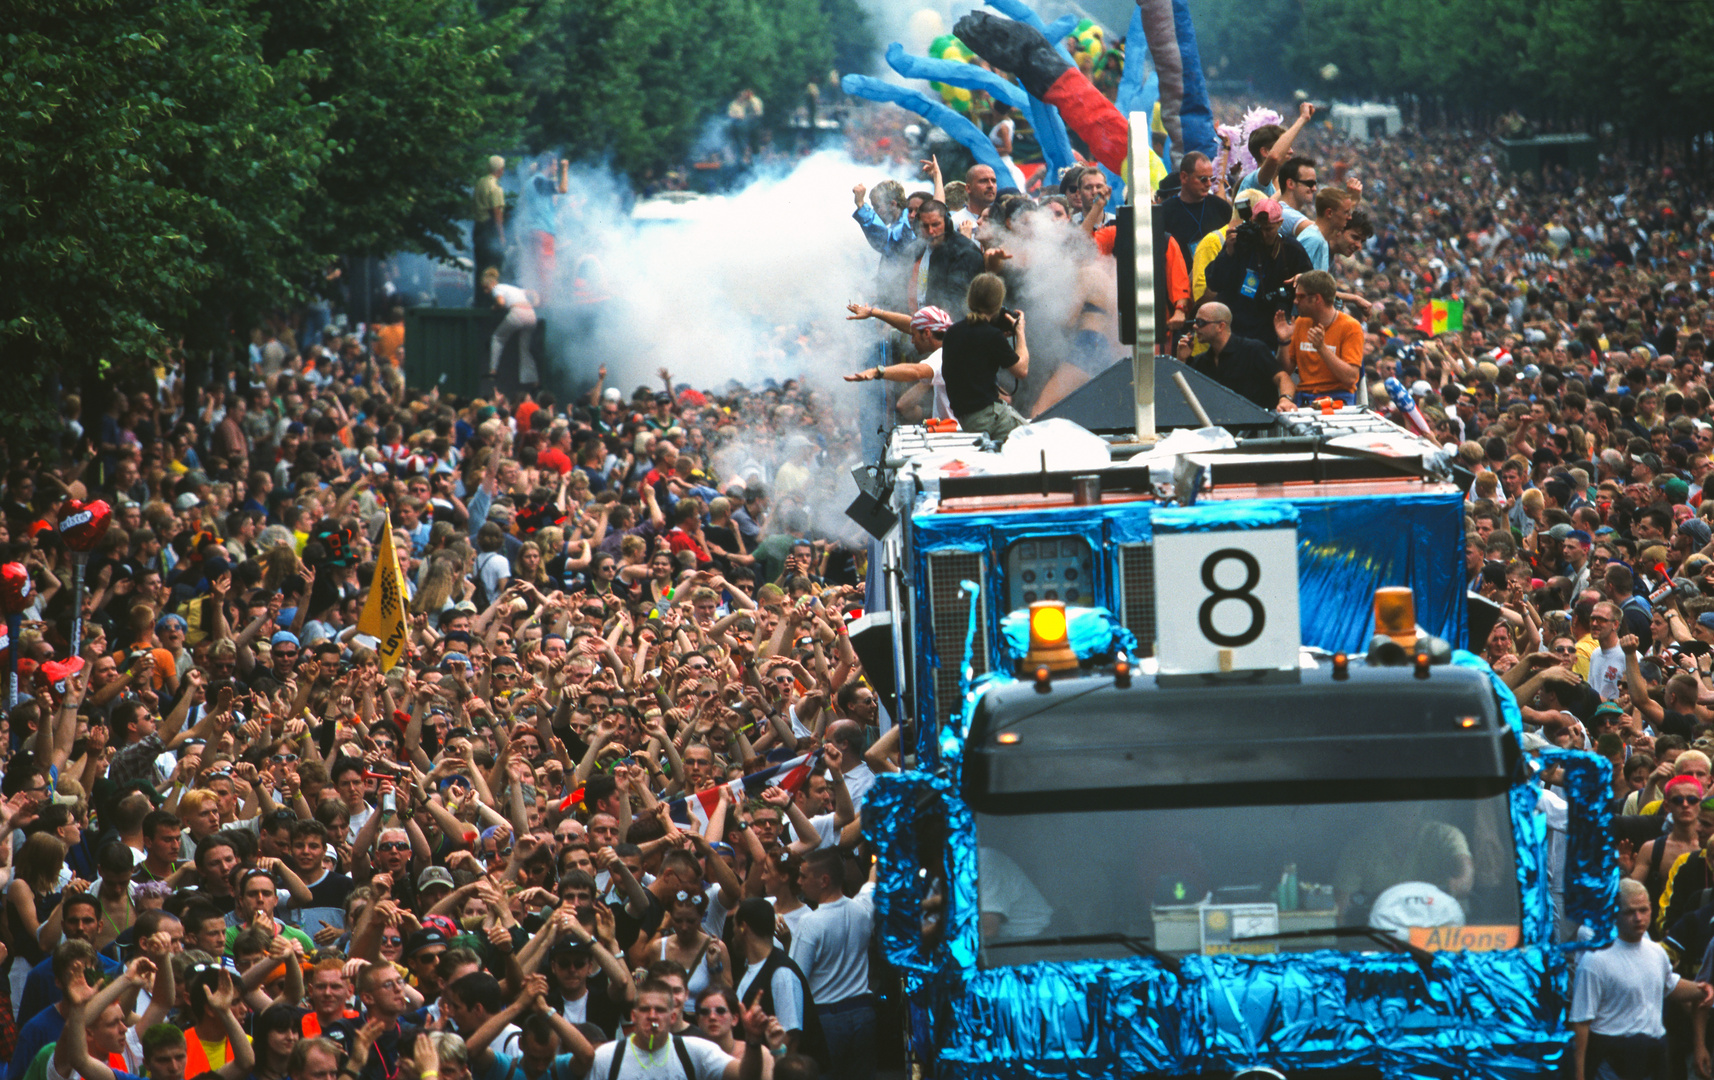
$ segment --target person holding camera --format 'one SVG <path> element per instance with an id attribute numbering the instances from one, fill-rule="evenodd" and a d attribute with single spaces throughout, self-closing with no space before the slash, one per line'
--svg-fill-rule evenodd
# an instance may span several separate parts
<path id="1" fill-rule="evenodd" d="M 1299 316 L 1294 322 L 1282 311 L 1274 313 L 1276 337 L 1288 342 L 1280 351 L 1281 362 L 1296 380 L 1296 405 L 1311 405 L 1319 398 L 1329 398 L 1355 405 L 1355 391 L 1362 372 L 1365 333 L 1361 322 L 1334 307 L 1337 297 L 1336 282 L 1327 271 L 1309 270 L 1297 275 L 1294 294 Z"/>
<path id="2" fill-rule="evenodd" d="M 1005 309 L 1006 285 L 998 275 L 984 272 L 973 277 L 966 294 L 967 317 L 945 331 L 942 349 L 942 373 L 949 405 L 964 431 L 984 432 L 999 443 L 1026 421 L 1001 395 L 995 378 L 1003 370 L 1021 382 L 1028 375 L 1029 358 L 1023 313 Z M 1009 340 L 1015 336 L 1015 349 Z"/>
<path id="3" fill-rule="evenodd" d="M 1232 333 L 1258 341 L 1271 350 L 1277 350 L 1285 339 L 1276 333 L 1276 316 L 1289 312 L 1293 303 L 1289 283 L 1297 276 L 1313 269 L 1309 255 L 1296 239 L 1282 234 L 1283 208 L 1275 199 L 1263 199 L 1250 207 L 1247 215 L 1241 202 L 1238 210 L 1241 220 L 1222 252 L 1209 264 L 1206 274 L 1207 291 L 1202 301 L 1218 300 L 1230 308 Z"/>

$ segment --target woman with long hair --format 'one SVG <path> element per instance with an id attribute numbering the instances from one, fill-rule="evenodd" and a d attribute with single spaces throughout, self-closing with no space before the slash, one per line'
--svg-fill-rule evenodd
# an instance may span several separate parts
<path id="1" fill-rule="evenodd" d="M 292 1052 L 301 1037 L 299 1022 L 300 1010 L 295 1006 L 280 1002 L 265 1009 L 256 1019 L 252 1039 L 255 1057 L 255 1063 L 251 1075 L 255 1080 L 281 1080 L 288 1075 L 287 1068 Z"/>
<path id="2" fill-rule="evenodd" d="M 633 965 L 640 966 L 659 960 L 671 960 L 689 972 L 687 988 L 691 997 L 686 1000 L 687 1020 L 694 1005 L 694 997 L 707 987 L 729 982 L 731 967 L 729 954 L 724 943 L 706 931 L 703 926 L 708 900 L 704 893 L 681 890 L 668 899 L 668 920 L 656 935 L 633 946 L 630 955 Z"/>
<path id="3" fill-rule="evenodd" d="M 430 615 L 437 623 L 442 612 L 454 604 L 453 597 L 459 583 L 457 568 L 457 558 L 449 553 L 442 553 L 432 556 L 427 563 L 427 568 L 411 604 L 413 613 Z"/>
<path id="4" fill-rule="evenodd" d="M 38 832 L 27 839 L 15 858 L 15 875 L 6 892 L 6 920 L 13 956 L 13 1000 L 21 1000 L 23 977 L 50 952 L 40 941 L 44 925 L 52 930 L 51 938 L 58 939 L 61 893 L 60 881 L 67 850 L 65 842 L 51 832 Z"/>

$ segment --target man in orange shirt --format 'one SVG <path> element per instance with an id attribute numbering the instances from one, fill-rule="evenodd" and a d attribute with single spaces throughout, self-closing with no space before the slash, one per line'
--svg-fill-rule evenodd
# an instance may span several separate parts
<path id="1" fill-rule="evenodd" d="M 1336 282 L 1329 272 L 1315 270 L 1300 273 L 1295 280 L 1295 302 L 1300 316 L 1293 322 L 1282 312 L 1275 313 L 1275 331 L 1280 340 L 1290 339 L 1281 351 L 1281 363 L 1292 376 L 1296 385 L 1295 405 L 1309 405 L 1319 398 L 1330 398 L 1355 405 L 1355 391 L 1362 372 L 1365 330 L 1357 320 L 1335 308 Z"/>

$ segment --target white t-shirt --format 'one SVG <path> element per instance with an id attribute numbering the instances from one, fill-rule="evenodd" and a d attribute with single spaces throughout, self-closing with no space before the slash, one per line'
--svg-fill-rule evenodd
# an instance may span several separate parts
<path id="1" fill-rule="evenodd" d="M 979 847 L 978 863 L 979 905 L 982 914 L 998 914 L 1004 921 L 996 935 L 997 939 L 1022 939 L 1038 936 L 1051 921 L 1054 910 L 1029 878 L 1009 856 L 993 848 Z"/>
<path id="2" fill-rule="evenodd" d="M 827 902 L 801 919 L 793 929 L 790 957 L 808 979 L 811 997 L 822 1007 L 869 993 L 868 952 L 872 926 L 874 882 L 866 882 L 855 899 L 841 898 Z"/>
<path id="3" fill-rule="evenodd" d="M 360 812 L 350 815 L 348 820 L 347 843 L 354 843 L 359 833 L 376 811 L 366 804 Z"/>
<path id="4" fill-rule="evenodd" d="M 781 966 L 774 971 L 770 983 L 775 1016 L 786 1031 L 803 1030 L 804 1003 L 801 984 L 797 978 L 787 967 Z M 740 1001 L 746 1000 L 752 986 L 763 967 L 763 963 L 755 963 L 748 968 L 737 989 Z"/>
<path id="5" fill-rule="evenodd" d="M 683 1039 L 688 1056 L 696 1073 L 696 1077 L 686 1077 L 675 1048 L 669 1038 L 653 1052 L 641 1050 L 632 1039 L 606 1043 L 596 1049 L 588 1077 L 606 1080 L 611 1074 L 614 1053 L 622 1051 L 624 1055 L 617 1080 L 719 1080 L 731 1058 L 715 1043 L 706 1039 L 690 1036 Z"/>
<path id="6" fill-rule="evenodd" d="M 505 301 L 507 308 L 531 308 L 531 304 L 527 292 L 520 287 L 503 284 L 496 284 L 493 291 L 496 297 Z"/>
<path id="7" fill-rule="evenodd" d="M 946 391 L 942 368 L 942 350 L 937 349 L 919 362 L 931 368 L 933 374 L 931 380 L 933 399 L 933 416 L 937 419 L 953 419 Z"/>
<path id="8" fill-rule="evenodd" d="M 1589 658 L 1588 679 L 1590 686 L 1598 692 L 1603 701 L 1615 700 L 1624 677 L 1626 662 L 1622 648 L 1616 645 L 1609 649 L 1602 649 L 1597 645 Z"/>
<path id="9" fill-rule="evenodd" d="M 1569 1023 L 1590 1022 L 1593 1033 L 1610 1036 L 1643 1035 L 1657 1038 L 1664 1037 L 1663 1002 L 1679 981 L 1662 946 L 1646 937 L 1635 943 L 1618 940 L 1605 949 L 1587 954 L 1578 966 L 1574 981 Z"/>
<path id="10" fill-rule="evenodd" d="M 561 1008 L 562 1016 L 570 1023 L 574 1025 L 585 1022 L 587 1018 L 587 1009 L 590 995 L 586 987 L 585 993 L 577 999 L 563 1001 Z"/>

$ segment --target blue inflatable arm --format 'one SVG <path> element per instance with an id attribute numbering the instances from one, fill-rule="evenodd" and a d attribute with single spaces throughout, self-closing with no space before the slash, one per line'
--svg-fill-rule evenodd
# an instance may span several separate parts
<path id="1" fill-rule="evenodd" d="M 951 137 L 969 150 L 978 163 L 989 166 L 995 171 L 998 190 L 1017 192 L 1017 186 L 988 137 L 972 122 L 944 104 L 918 91 L 888 83 L 870 76 L 845 75 L 840 82 L 844 93 L 874 101 L 895 103 L 911 110 L 942 129 Z"/>
<path id="2" fill-rule="evenodd" d="M 1057 184 L 1060 172 L 1077 162 L 1071 148 L 1065 125 L 1057 109 L 1047 103 L 1031 97 L 1028 101 L 1028 110 L 1033 130 L 1051 174 L 1042 181 L 1048 184 Z"/>
<path id="3" fill-rule="evenodd" d="M 1017 110 L 1023 111 L 1028 108 L 1028 94 L 1020 87 L 1007 81 L 989 69 L 970 63 L 915 56 L 906 52 L 900 43 L 894 42 L 886 50 L 886 60 L 890 67 L 903 77 L 933 81 L 970 90 L 979 90 Z"/>
<path id="4" fill-rule="evenodd" d="M 1140 93 L 1144 88 L 1144 82 L 1147 72 L 1146 55 L 1146 39 L 1140 7 L 1133 11 L 1125 39 L 1125 60 L 1120 82 L 1115 99 L 1115 104 L 1120 113 L 1128 118 Z"/>

